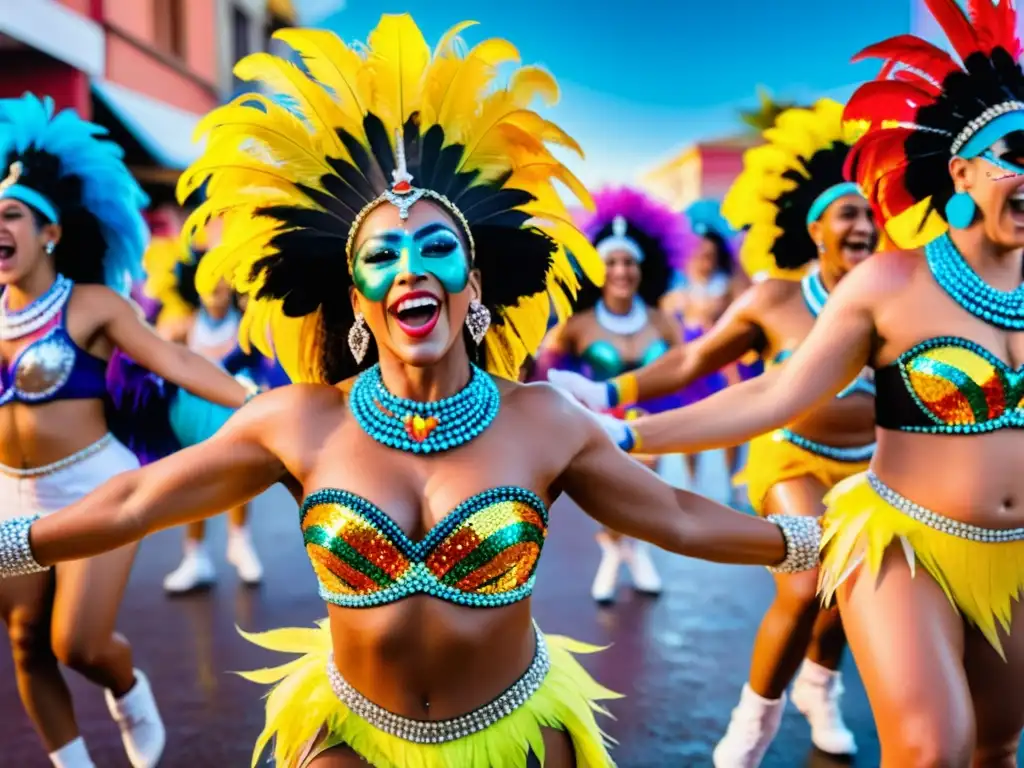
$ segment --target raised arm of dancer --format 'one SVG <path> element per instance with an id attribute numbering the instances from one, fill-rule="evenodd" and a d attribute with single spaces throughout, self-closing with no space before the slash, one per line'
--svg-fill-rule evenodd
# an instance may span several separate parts
<path id="1" fill-rule="evenodd" d="M 281 390 L 264 394 L 236 413 L 212 438 L 139 469 L 118 475 L 77 502 L 32 524 L 30 542 L 35 560 L 42 565 L 91 557 L 141 539 L 150 533 L 216 515 L 227 509 L 243 504 L 277 482 L 284 480 L 291 490 L 295 484 L 285 466 L 266 446 L 264 436 L 273 433 L 288 411 Z"/>
<path id="2" fill-rule="evenodd" d="M 608 382 L 593 382 L 572 372 L 553 370 L 547 375 L 550 381 L 569 392 L 593 410 L 604 410 L 613 405 L 626 405 L 672 394 L 699 378 L 716 372 L 758 346 L 762 331 L 754 319 L 759 287 L 755 285 L 729 307 L 719 320 L 708 332 L 692 342 L 675 346 L 651 364 Z"/>
<path id="3" fill-rule="evenodd" d="M 688 453 L 735 445 L 784 425 L 840 392 L 870 361 L 874 336 L 872 298 L 879 287 L 871 269 L 854 271 L 836 288 L 807 338 L 788 361 L 764 375 L 721 391 L 694 405 L 630 422 L 634 447 L 645 454 Z"/>
<path id="4" fill-rule="evenodd" d="M 557 485 L 598 522 L 626 535 L 646 540 L 662 548 L 684 555 L 717 562 L 776 566 L 787 554 L 787 545 L 779 527 L 771 522 L 738 512 L 694 493 L 674 488 L 620 450 L 601 429 L 597 421 L 575 404 L 568 402 L 563 407 L 576 413 L 561 416 L 559 434 L 568 439 L 571 434 L 581 447 L 559 478 Z"/>
<path id="5" fill-rule="evenodd" d="M 113 344 L 144 368 L 204 399 L 227 407 L 238 408 L 244 403 L 248 394 L 247 388 L 204 357 L 193 352 L 183 345 L 163 339 L 140 317 L 133 305 L 109 289 L 102 286 L 80 286 L 90 302 L 90 314 L 104 318 L 103 331 Z"/>

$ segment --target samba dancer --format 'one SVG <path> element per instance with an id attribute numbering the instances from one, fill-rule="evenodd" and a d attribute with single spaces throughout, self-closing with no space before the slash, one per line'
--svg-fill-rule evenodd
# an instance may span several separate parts
<path id="1" fill-rule="evenodd" d="M 805 343 L 832 290 L 875 249 L 877 237 L 870 207 L 855 186 L 843 180 L 842 169 L 850 148 L 843 140 L 842 106 L 832 101 L 820 101 L 812 110 L 792 109 L 782 113 L 765 135 L 766 143 L 746 153 L 743 172 L 728 193 L 722 208 L 735 226 L 749 226 L 740 255 L 748 274 L 767 273 L 778 277 L 758 281 L 735 302 L 709 332 L 649 367 L 613 381 L 602 390 L 574 375 L 552 371 L 550 378 L 596 408 L 602 407 L 601 398 L 620 397 L 626 401 L 674 390 L 704 373 L 718 369 L 755 349 L 775 367 Z M 837 611 L 820 611 L 816 572 L 775 575 L 776 595 L 762 621 L 755 640 L 749 676 L 727 730 L 714 753 L 716 768 L 757 767 L 778 731 L 786 703 L 785 689 L 795 680 L 792 698 L 811 726 L 813 743 L 826 753 L 851 754 L 857 747 L 839 709 L 841 686 L 839 667 L 845 642 Z M 747 465 L 735 482 L 747 485 L 750 502 L 757 514 L 786 512 L 816 518 L 824 512 L 822 497 L 836 483 L 865 469 L 874 447 L 873 386 L 869 378 L 853 378 L 839 396 L 786 425 L 756 437 L 751 443 Z M 737 417 L 717 411 L 726 422 Z M 708 401 L 719 403 L 720 393 Z"/>
<path id="2" fill-rule="evenodd" d="M 551 304 L 566 310 L 576 282 L 567 247 L 595 282 L 600 282 L 601 259 L 574 225 L 552 183 L 555 177 L 586 199 L 586 191 L 546 147 L 549 141 L 579 150 L 570 137 L 527 107 L 539 95 L 556 98 L 556 82 L 537 67 L 519 67 L 504 87 L 493 88 L 494 66 L 518 59 L 507 41 L 490 39 L 462 54 L 457 25 L 432 52 L 409 16 L 385 16 L 358 53 L 327 31 L 285 30 L 275 35 L 302 55 L 306 70 L 263 53 L 240 61 L 235 73 L 289 97 L 290 110 L 262 93 L 249 93 L 211 115 L 207 153 L 183 178 L 182 197 L 209 179 L 210 200 L 195 213 L 199 222 L 226 209 L 238 213 L 199 288 L 230 274 L 249 294 L 250 341 L 266 349 L 271 341 L 293 379 L 309 382 L 259 395 L 211 439 L 111 482 L 55 517 L 11 519 L 0 526 L 0 570 L 5 576 L 118 547 L 152 531 L 214 514 L 284 479 L 301 495 L 304 539 L 330 613 L 319 629 L 278 630 L 252 638 L 271 649 L 304 653 L 302 658 L 250 677 L 274 684 L 256 757 L 273 736 L 278 766 L 374 766 L 494 768 L 604 766 L 610 762 L 593 712 L 613 694 L 594 682 L 572 655 L 591 648 L 535 629 L 528 600 L 553 498 L 565 491 L 604 525 L 680 553 L 721 561 L 772 564 L 783 570 L 805 569 L 816 563 L 818 525 L 803 518 L 754 519 L 667 484 L 621 452 L 586 411 L 548 385 L 515 384 L 523 359 L 540 345 Z M 352 388 L 333 386 L 358 373 Z"/>
<path id="3" fill-rule="evenodd" d="M 0 154 L 7 176 L 0 185 L 0 342 L 0 434 L 0 509 L 6 522 L 28 515 L 45 515 L 71 503 L 108 480 L 140 465 L 125 443 L 155 427 L 139 414 L 110 406 L 131 401 L 122 372 L 130 370 L 120 351 L 150 371 L 217 402 L 241 406 L 247 390 L 202 358 L 155 336 L 134 305 L 123 297 L 140 268 L 147 235 L 141 211 L 147 199 L 122 162 L 121 148 L 103 138 L 104 129 L 81 120 L 69 109 L 54 116 L 52 101 L 28 94 L 21 98 L 0 100 Z M 93 766 L 75 719 L 69 691 L 58 667 L 58 660 L 104 689 L 108 708 L 120 727 L 128 758 L 135 768 L 156 765 L 165 744 L 164 729 L 146 675 L 133 667 L 131 646 L 113 630 L 137 546 L 124 541 L 125 545 L 92 559 L 78 559 L 41 574 L 26 575 L 0 585 L 0 611 L 12 641 L 15 670 L 20 696 L 56 767 L 79 768 Z"/>

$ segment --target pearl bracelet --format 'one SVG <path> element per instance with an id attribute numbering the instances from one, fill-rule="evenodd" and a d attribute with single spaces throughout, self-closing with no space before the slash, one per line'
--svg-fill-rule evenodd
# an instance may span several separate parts
<path id="1" fill-rule="evenodd" d="M 765 519 L 778 526 L 782 532 L 786 543 L 786 554 L 784 560 L 777 565 L 768 567 L 769 572 L 787 574 L 801 572 L 817 568 L 819 564 L 819 553 L 821 538 L 821 528 L 820 521 L 814 517 L 785 515 L 769 515 Z"/>
<path id="2" fill-rule="evenodd" d="M 20 516 L 0 522 L 0 578 L 6 578 L 44 572 L 48 569 L 37 562 L 32 552 L 29 537 L 29 532 L 32 524 L 41 518 L 39 514 L 29 516 Z"/>

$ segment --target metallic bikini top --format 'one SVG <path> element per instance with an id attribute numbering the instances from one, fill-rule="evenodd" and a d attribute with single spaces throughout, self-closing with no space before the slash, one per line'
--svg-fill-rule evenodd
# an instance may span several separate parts
<path id="1" fill-rule="evenodd" d="M 586 364 L 589 370 L 589 377 L 596 381 L 605 381 L 624 373 L 644 367 L 664 355 L 670 347 L 664 339 L 658 338 L 647 347 L 638 361 L 624 361 L 619 351 L 611 342 L 604 340 L 595 341 L 586 347 L 581 356 L 582 362 Z"/>
<path id="2" fill-rule="evenodd" d="M 452 603 L 473 607 L 501 607 L 531 596 L 536 568 L 547 532 L 548 512 L 544 503 L 534 492 L 516 487 L 500 487 L 474 495 L 452 510 L 419 541 L 413 541 L 384 511 L 362 497 L 340 489 L 321 489 L 306 497 L 299 512 L 306 550 L 319 581 L 320 598 L 343 607 L 370 607 L 391 603 L 416 594 L 426 594 Z"/>
<path id="3" fill-rule="evenodd" d="M 10 403 L 41 404 L 58 400 L 104 398 L 107 393 L 106 378 L 107 362 L 86 352 L 76 345 L 67 332 L 65 324 L 65 312 L 61 312 L 50 324 L 39 331 L 36 338 L 21 348 L 9 366 L 0 365 L 0 406 Z"/>
<path id="4" fill-rule="evenodd" d="M 923 341 L 900 355 L 895 361 L 875 372 L 879 393 L 876 403 L 876 423 L 881 428 L 899 431 L 938 434 L 977 434 L 1003 429 L 1024 427 L 1024 368 L 1014 369 L 977 343 L 961 337 L 945 336 Z"/>

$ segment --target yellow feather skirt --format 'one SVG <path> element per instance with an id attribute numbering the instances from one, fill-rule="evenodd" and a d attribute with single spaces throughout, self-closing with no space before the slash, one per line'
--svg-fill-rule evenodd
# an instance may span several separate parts
<path id="1" fill-rule="evenodd" d="M 891 545 L 899 544 L 915 578 L 918 564 L 939 584 L 954 608 L 969 622 L 978 627 L 997 652 L 1004 655 L 997 628 L 1009 632 L 1012 606 L 1024 587 L 1024 541 L 990 543 L 973 541 L 939 531 L 915 520 L 889 504 L 871 487 L 866 474 L 859 474 L 837 485 L 826 497 L 827 511 L 823 519 L 822 562 L 820 573 L 820 592 L 824 604 L 830 604 L 839 586 L 863 563 L 877 578 L 886 552 Z"/>
<path id="2" fill-rule="evenodd" d="M 750 504 L 759 515 L 763 514 L 765 500 L 770 490 L 775 484 L 798 477 L 809 476 L 818 480 L 827 488 L 831 488 L 841 481 L 867 469 L 869 462 L 855 462 L 841 461 L 818 455 L 781 438 L 778 431 L 757 437 L 750 442 L 746 466 L 734 476 L 734 486 L 746 485 Z"/>
<path id="3" fill-rule="evenodd" d="M 273 686 L 266 698 L 266 724 L 255 745 L 252 764 L 254 768 L 268 743 L 274 740 L 273 755 L 277 768 L 301 768 L 324 750 L 345 744 L 376 768 L 523 768 L 530 750 L 544 763 L 543 728 L 565 731 L 572 738 L 578 768 L 607 768 L 615 766 L 607 750 L 612 741 L 599 727 L 594 713 L 611 716 L 598 702 L 622 697 L 597 683 L 573 656 L 602 649 L 561 636 L 545 635 L 551 664 L 542 686 L 522 706 L 484 730 L 444 744 L 417 744 L 383 732 L 350 711 L 333 693 L 326 670 L 332 643 L 327 618 L 315 628 L 284 628 L 256 634 L 242 633 L 250 642 L 270 650 L 299 655 L 296 659 L 277 667 L 239 674 L 253 682 Z"/>

